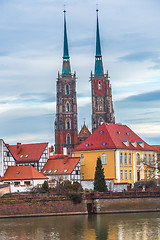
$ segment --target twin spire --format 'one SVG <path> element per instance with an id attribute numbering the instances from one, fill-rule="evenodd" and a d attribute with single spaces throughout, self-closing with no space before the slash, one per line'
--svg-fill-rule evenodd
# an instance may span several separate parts
<path id="1" fill-rule="evenodd" d="M 97 11 L 97 22 L 96 39 L 96 47 L 95 64 L 95 69 L 94 74 L 97 75 L 103 75 L 104 73 L 103 69 L 103 65 L 101 51 L 100 36 L 99 29 L 98 12 L 98 8 Z M 63 56 L 63 61 L 62 74 L 71 74 L 70 61 L 68 46 L 67 34 L 66 19 L 66 12 L 64 9 L 64 39 Z"/>

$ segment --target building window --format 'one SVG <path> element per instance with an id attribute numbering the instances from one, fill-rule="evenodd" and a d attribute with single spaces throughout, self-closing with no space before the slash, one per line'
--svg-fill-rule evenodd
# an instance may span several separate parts
<path id="1" fill-rule="evenodd" d="M 125 178 L 127 181 L 128 177 L 128 172 L 129 171 L 125 170 Z"/>
<path id="2" fill-rule="evenodd" d="M 123 164 L 123 153 L 120 153 L 120 164 Z"/>
<path id="3" fill-rule="evenodd" d="M 152 156 L 152 163 L 154 166 L 155 162 L 155 158 L 153 154 Z"/>
<path id="4" fill-rule="evenodd" d="M 84 181 L 85 177 L 84 173 L 81 173 L 81 179 L 83 179 Z"/>
<path id="5" fill-rule="evenodd" d="M 69 112 L 70 111 L 70 107 L 68 102 L 66 105 L 66 112 Z"/>
<path id="6" fill-rule="evenodd" d="M 149 179 L 151 179 L 151 170 L 149 170 Z"/>
<path id="7" fill-rule="evenodd" d="M 148 158 L 149 156 L 149 161 L 148 159 L 150 166 L 151 164 L 151 155 L 149 154 Z"/>
<path id="8" fill-rule="evenodd" d="M 102 104 L 100 102 L 99 107 L 99 111 L 102 111 Z"/>
<path id="9" fill-rule="evenodd" d="M 81 161 L 81 165 L 85 165 L 85 163 L 84 154 L 81 154 L 80 157 Z"/>
<path id="10" fill-rule="evenodd" d="M 24 181 L 24 184 L 29 185 L 31 185 L 31 182 L 29 181 Z"/>
<path id="11" fill-rule="evenodd" d="M 106 153 L 102 153 L 101 158 L 102 156 L 102 164 L 107 164 Z"/>
<path id="12" fill-rule="evenodd" d="M 66 85 L 66 95 L 69 95 L 69 85 Z"/>
<path id="13" fill-rule="evenodd" d="M 129 170 L 129 179 L 132 180 L 132 170 Z"/>
<path id="14" fill-rule="evenodd" d="M 137 155 L 137 165 L 140 165 L 140 156 L 138 152 Z"/>
<path id="15" fill-rule="evenodd" d="M 127 153 L 125 153 L 124 156 L 125 160 L 125 164 L 127 164 Z"/>
<path id="16" fill-rule="evenodd" d="M 153 172 L 153 178 L 155 178 L 155 169 Z"/>
<path id="17" fill-rule="evenodd" d="M 98 83 L 98 90 L 101 90 L 102 89 L 102 85 L 100 80 Z"/>
<path id="18" fill-rule="evenodd" d="M 131 153 L 129 153 L 129 163 L 131 166 L 132 162 Z"/>
<path id="19" fill-rule="evenodd" d="M 70 128 L 70 120 L 68 118 L 66 124 L 66 129 L 69 130 Z"/>
<path id="20" fill-rule="evenodd" d="M 70 134 L 67 134 L 66 141 L 67 144 L 71 144 L 71 138 Z"/>
<path id="21" fill-rule="evenodd" d="M 123 181 L 123 170 L 120 170 L 121 181 L 122 179 Z"/>
<path id="22" fill-rule="evenodd" d="M 144 163 L 147 164 L 147 155 L 145 153 L 144 158 Z"/>
<path id="23" fill-rule="evenodd" d="M 145 170 L 145 180 L 147 180 L 147 170 Z"/>

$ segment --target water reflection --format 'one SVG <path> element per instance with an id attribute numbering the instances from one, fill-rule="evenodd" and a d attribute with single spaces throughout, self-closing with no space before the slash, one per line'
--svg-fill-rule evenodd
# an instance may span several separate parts
<path id="1" fill-rule="evenodd" d="M 160 239 L 160 213 L 144 213 L 138 214 L 123 214 L 105 215 L 79 216 L 48 217 L 38 218 L 20 218 L 4 219 L 0 219 L 0 240 L 49 240 L 53 239 L 58 240 L 111 240 L 156 240 Z"/>

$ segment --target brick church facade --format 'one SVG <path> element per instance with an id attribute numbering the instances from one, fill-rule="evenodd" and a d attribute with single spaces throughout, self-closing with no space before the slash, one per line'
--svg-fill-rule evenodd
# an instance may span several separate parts
<path id="1" fill-rule="evenodd" d="M 79 144 L 85 140 L 91 134 L 84 122 L 84 125 L 78 135 L 77 112 L 76 84 L 76 73 L 71 73 L 70 60 L 69 53 L 67 36 L 66 17 L 66 13 L 64 10 L 64 38 L 63 55 L 63 59 L 62 74 L 58 73 L 57 84 L 57 100 L 56 109 L 55 132 L 55 153 L 60 154 L 64 153 L 67 154 L 71 154 L 72 150 Z M 92 104 L 92 133 L 100 126 L 102 122 L 114 123 L 115 121 L 112 99 L 111 85 L 109 80 L 108 73 L 104 74 L 102 58 L 101 51 L 100 38 L 98 16 L 98 9 L 97 12 L 97 24 L 96 43 L 96 47 L 95 66 L 94 75 L 91 71 L 91 78 Z"/>

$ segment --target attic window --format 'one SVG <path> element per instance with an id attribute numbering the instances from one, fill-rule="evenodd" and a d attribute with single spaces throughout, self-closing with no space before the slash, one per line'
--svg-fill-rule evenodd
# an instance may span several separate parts
<path id="1" fill-rule="evenodd" d="M 28 154 L 24 157 L 27 158 L 29 155 Z"/>
<path id="2" fill-rule="evenodd" d="M 108 143 L 105 142 L 103 142 L 103 146 L 104 146 Z"/>
<path id="3" fill-rule="evenodd" d="M 129 132 L 125 132 L 127 133 L 125 134 L 129 136 Z"/>
<path id="4" fill-rule="evenodd" d="M 122 143 L 126 146 L 128 147 L 129 145 L 129 141 L 127 140 L 123 140 Z"/>
<path id="5" fill-rule="evenodd" d="M 52 171 L 53 170 L 49 170 L 48 173 L 51 173 Z"/>
<path id="6" fill-rule="evenodd" d="M 138 142 L 139 145 L 143 148 L 144 148 L 144 142 Z"/>
<path id="7" fill-rule="evenodd" d="M 20 171 L 18 171 L 16 175 L 19 175 Z"/>
<path id="8" fill-rule="evenodd" d="M 64 172 L 67 172 L 68 170 L 69 169 L 65 169 Z"/>
<path id="9" fill-rule="evenodd" d="M 22 158 L 24 156 L 22 155 L 19 157 Z"/>
<path id="10" fill-rule="evenodd" d="M 103 134 L 105 132 L 101 130 L 100 133 L 101 134 Z"/>
<path id="11" fill-rule="evenodd" d="M 90 145 L 87 143 L 86 142 L 85 147 L 88 147 Z"/>
<path id="12" fill-rule="evenodd" d="M 130 141 L 130 142 L 135 148 L 137 145 L 136 141 Z"/>
<path id="13" fill-rule="evenodd" d="M 44 170 L 43 173 L 46 173 L 47 170 Z"/>
<path id="14" fill-rule="evenodd" d="M 57 170 L 58 169 L 54 170 L 54 173 L 58 172 L 57 171 Z"/>
<path id="15" fill-rule="evenodd" d="M 118 131 L 117 132 L 120 136 L 120 131 Z"/>

